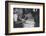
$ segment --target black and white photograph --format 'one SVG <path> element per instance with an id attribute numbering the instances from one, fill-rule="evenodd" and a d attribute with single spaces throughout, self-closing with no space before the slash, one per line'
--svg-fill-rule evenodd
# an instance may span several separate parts
<path id="1" fill-rule="evenodd" d="M 6 35 L 10 35 L 23 34 L 27 34 L 40 33 L 44 33 L 45 29 L 45 4 L 44 3 L 40 3 L 39 1 L 39 3 L 35 2 L 26 2 L 14 1 L 6 1 L 5 4 L 5 33 Z"/>
<path id="2" fill-rule="evenodd" d="M 13 8 L 13 17 L 14 23 L 13 21 L 14 25 L 13 24 L 14 28 L 28 28 L 35 27 L 39 27 L 39 15 L 40 9 L 28 8 Z"/>

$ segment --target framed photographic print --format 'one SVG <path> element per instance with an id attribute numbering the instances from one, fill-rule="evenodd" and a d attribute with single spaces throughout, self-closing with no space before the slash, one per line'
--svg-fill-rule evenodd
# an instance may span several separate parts
<path id="1" fill-rule="evenodd" d="M 37 33 L 44 33 L 45 31 L 45 4 L 44 3 L 32 2 L 26 2 L 14 1 L 5 1 L 5 34 L 8 35 L 13 35 L 20 34 L 24 34 Z"/>

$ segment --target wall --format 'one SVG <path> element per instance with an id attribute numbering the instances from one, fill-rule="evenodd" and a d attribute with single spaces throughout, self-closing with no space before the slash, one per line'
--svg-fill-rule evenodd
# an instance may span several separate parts
<path id="1" fill-rule="evenodd" d="M 5 0 L 0 0 L 0 36 L 7 36 L 5 35 Z M 40 34 L 24 34 L 24 35 L 16 35 L 16 36 L 46 36 L 46 33 L 40 33 Z M 16 1 L 28 1 L 28 2 L 44 2 L 45 3 L 45 6 L 46 6 L 46 0 L 16 0 Z M 45 11 L 45 15 L 46 15 L 46 11 Z M 46 7 L 45 8 L 46 9 Z M 46 18 L 46 17 L 45 17 Z M 46 20 L 46 19 L 45 20 Z M 45 25 L 46 25 L 46 24 Z M 45 32 L 46 32 L 46 31 Z"/>

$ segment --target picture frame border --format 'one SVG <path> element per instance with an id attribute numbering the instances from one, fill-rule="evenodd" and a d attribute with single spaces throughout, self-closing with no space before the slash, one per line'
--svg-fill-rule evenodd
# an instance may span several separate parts
<path id="1" fill-rule="evenodd" d="M 45 3 L 35 2 L 30 2 L 18 1 L 5 1 L 5 35 L 13 35 L 24 34 L 30 34 L 35 33 L 33 34 L 38 33 L 44 33 L 45 31 Z M 16 33 L 9 33 L 8 30 L 9 32 L 8 28 L 9 30 L 8 25 L 8 4 L 9 2 L 14 3 L 22 3 L 33 4 L 42 4 L 43 6 L 43 31 L 39 31 L 33 32 L 28 32 Z"/>

